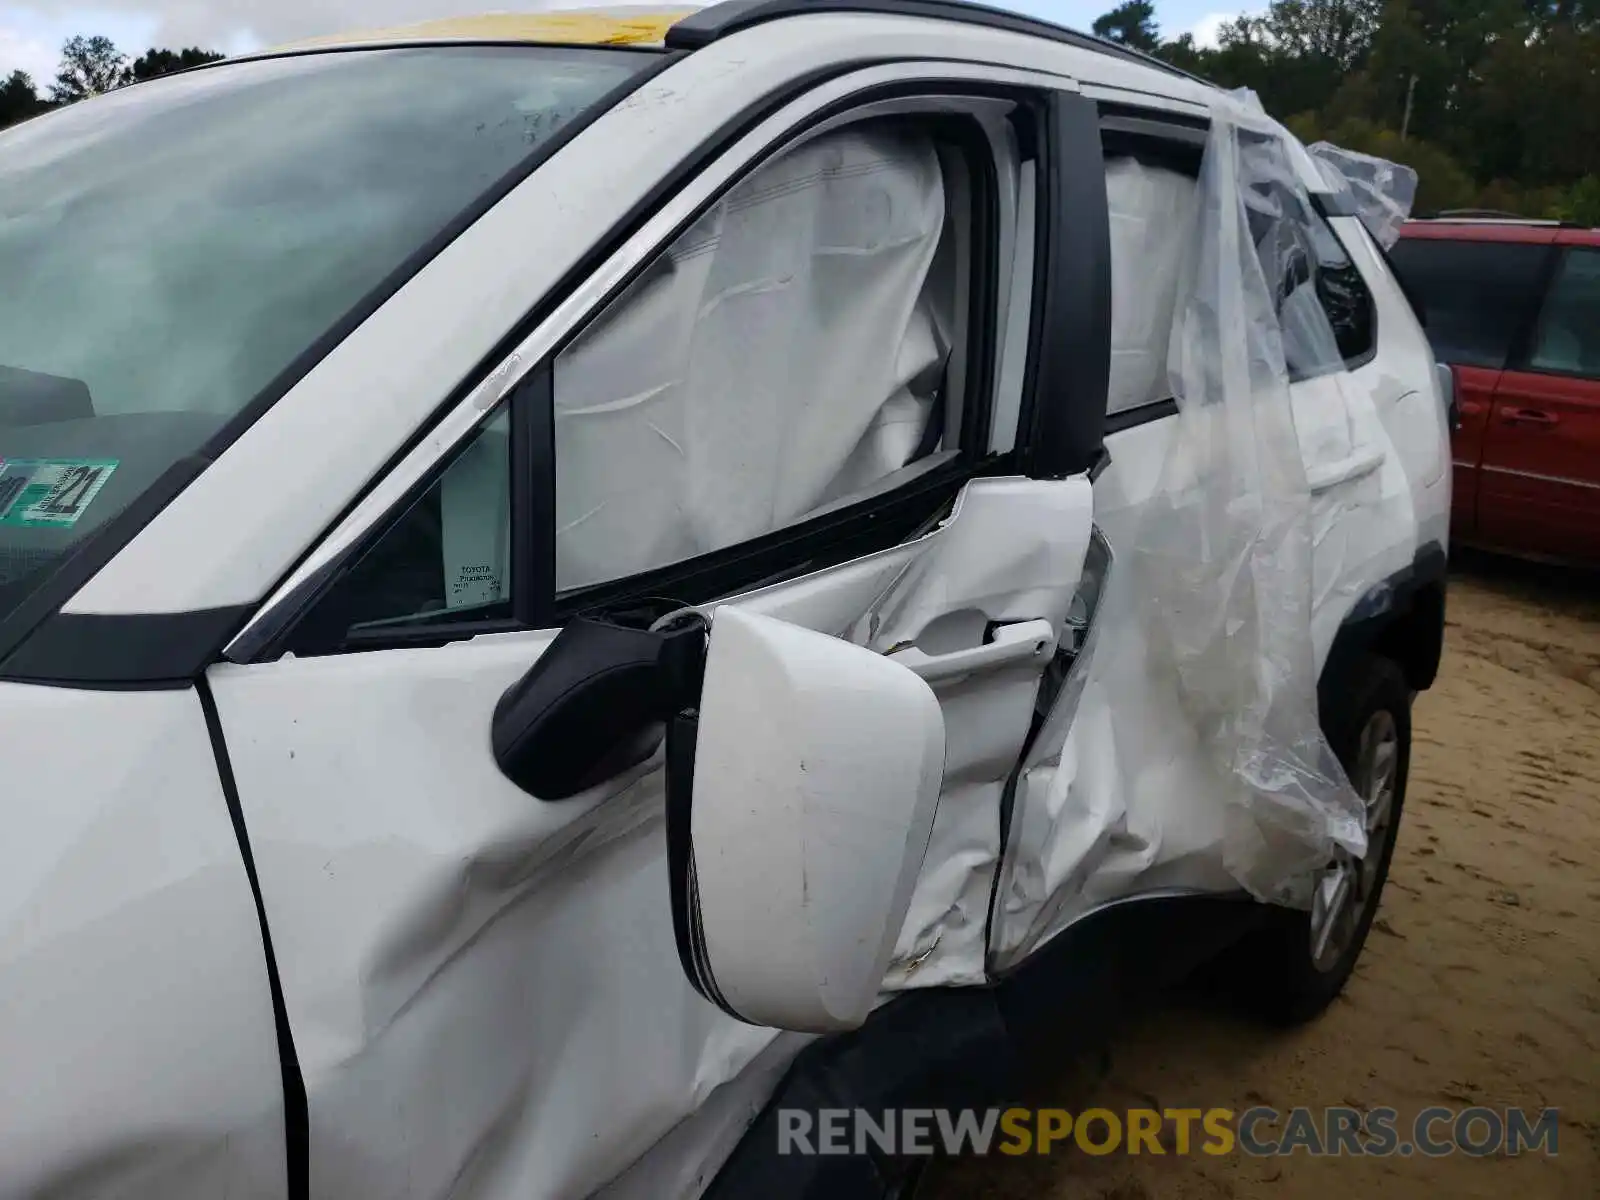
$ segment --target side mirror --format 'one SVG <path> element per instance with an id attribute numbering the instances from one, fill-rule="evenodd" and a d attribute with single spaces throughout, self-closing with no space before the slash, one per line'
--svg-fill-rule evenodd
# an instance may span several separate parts
<path id="1" fill-rule="evenodd" d="M 858 1027 L 874 1008 L 926 854 L 944 771 L 943 712 L 927 682 L 890 657 L 775 619 L 722 606 L 710 621 L 691 611 L 663 626 L 579 618 L 566 625 L 529 672 L 501 696 L 490 737 L 496 763 L 508 778 L 540 801 L 566 800 L 647 759 L 667 737 L 666 815 L 671 907 L 681 963 L 690 983 L 710 1001 L 749 1023 L 814 1033 Z"/>
<path id="2" fill-rule="evenodd" d="M 665 631 L 579 617 L 567 624 L 528 672 L 502 696 L 495 709 L 491 731 L 491 750 L 501 773 L 532 796 L 547 801 L 566 800 L 647 759 L 661 743 L 669 717 L 697 697 L 705 646 L 704 622 L 692 613 L 688 620 Z"/>
<path id="3" fill-rule="evenodd" d="M 821 1032 L 859 1027 L 874 1007 L 926 853 L 943 774 L 944 728 L 941 708 L 927 683 L 886 656 L 774 619 L 723 606 L 711 624 L 698 709 L 679 713 L 668 734 L 668 847 L 674 921 L 684 970 L 701 995 L 747 1022 L 792 1030 Z"/>

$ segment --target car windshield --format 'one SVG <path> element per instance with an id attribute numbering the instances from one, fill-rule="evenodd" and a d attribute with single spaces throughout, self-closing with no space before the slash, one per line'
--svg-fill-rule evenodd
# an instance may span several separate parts
<path id="1" fill-rule="evenodd" d="M 273 395 L 332 345 L 344 320 L 370 296 L 416 269 L 439 236 L 569 122 L 650 65 L 649 53 L 616 49 L 458 45 L 324 53 L 234 63 L 140 85 L 51 113 L 0 134 L 0 531 L 0 622 L 10 615 L 71 549 L 134 503 L 171 469 L 203 452 L 231 420 Z"/>

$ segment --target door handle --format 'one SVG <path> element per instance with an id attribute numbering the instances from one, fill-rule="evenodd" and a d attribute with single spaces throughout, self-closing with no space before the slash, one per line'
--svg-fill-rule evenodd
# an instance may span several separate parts
<path id="1" fill-rule="evenodd" d="M 1042 666 L 1054 654 L 1058 640 L 1057 632 L 1049 620 L 1039 619 L 1001 625 L 995 628 L 992 642 L 943 654 L 929 655 L 912 643 L 890 650 L 889 655 L 929 683 L 977 671 L 1023 663 L 1037 663 Z"/>
<path id="2" fill-rule="evenodd" d="M 1552 427 L 1559 424 L 1559 416 L 1544 410 L 1515 407 L 1504 407 L 1501 411 L 1502 421 L 1507 424 L 1522 424 L 1545 427 Z"/>

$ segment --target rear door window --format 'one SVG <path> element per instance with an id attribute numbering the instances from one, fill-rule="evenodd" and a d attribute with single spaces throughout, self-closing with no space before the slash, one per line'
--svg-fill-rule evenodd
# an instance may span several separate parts
<path id="1" fill-rule="evenodd" d="M 1408 288 L 1418 297 L 1426 313 L 1428 333 L 1436 358 L 1452 365 L 1503 369 L 1519 330 L 1524 328 L 1538 296 L 1540 280 L 1550 249 L 1544 245 L 1403 238 L 1391 251 L 1394 267 Z"/>
<path id="2" fill-rule="evenodd" d="M 1528 364 L 1532 370 L 1600 379 L 1600 249 L 1569 249 L 1566 254 L 1547 297 Z"/>

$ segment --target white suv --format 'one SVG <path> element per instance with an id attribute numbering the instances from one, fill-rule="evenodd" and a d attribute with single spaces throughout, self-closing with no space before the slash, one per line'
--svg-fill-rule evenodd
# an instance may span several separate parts
<path id="1" fill-rule="evenodd" d="M 197 1197 L 883 1197 L 905 1183 L 897 1160 L 780 1154 L 781 1111 L 995 1102 L 1041 1043 L 1093 1039 L 1122 1004 L 1221 954 L 1252 1005 L 1279 1020 L 1312 1016 L 1344 985 L 1377 907 L 1404 795 L 1413 693 L 1431 684 L 1441 651 L 1450 480 L 1442 393 L 1424 336 L 1349 196 L 1250 101 L 1088 36 L 950 0 L 737 0 L 698 12 L 500 16 L 329 40 L 217 64 L 53 112 L 0 135 L 0 850 L 0 1195 Z"/>

